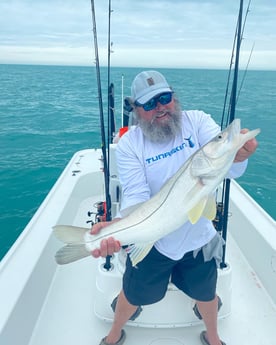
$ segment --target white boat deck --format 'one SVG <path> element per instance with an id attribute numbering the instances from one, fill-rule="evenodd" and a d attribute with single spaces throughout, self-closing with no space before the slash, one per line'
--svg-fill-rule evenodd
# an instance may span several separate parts
<path id="1" fill-rule="evenodd" d="M 97 345 L 102 337 L 106 335 L 110 327 L 110 323 L 102 321 L 95 316 L 94 309 L 94 300 L 96 287 L 95 280 L 97 267 L 96 260 L 92 258 L 87 258 L 83 260 L 66 266 L 58 267 L 56 273 L 37 323 L 30 345 L 53 345 L 68 344 Z M 276 309 L 255 273 L 249 266 L 236 244 L 229 237 L 228 255 L 231 259 L 233 288 L 232 293 L 232 308 L 231 315 L 219 321 L 219 327 L 221 338 L 228 344 L 275 345 L 274 333 L 276 324 Z M 202 324 L 198 326 L 165 329 L 156 329 L 126 326 L 127 339 L 125 343 L 132 345 L 140 344 L 147 345 L 153 344 L 172 345 L 183 344 L 200 345 L 199 334 L 204 327 Z"/>
<path id="2" fill-rule="evenodd" d="M 108 332 L 113 313 L 109 307 L 110 302 L 115 296 L 99 297 L 99 290 L 103 287 L 98 283 L 99 267 L 102 259 L 87 258 L 65 266 L 57 266 L 54 260 L 54 254 L 62 244 L 52 236 L 51 227 L 56 224 L 68 224 L 86 226 L 87 212 L 95 202 L 103 200 L 103 196 L 101 165 L 99 161 L 101 153 L 92 149 L 76 154 L 39 210 L 6 257 L 0 263 L 0 345 L 98 345 L 100 341 Z M 226 261 L 230 266 L 232 274 L 232 283 L 222 289 L 231 289 L 231 298 L 219 293 L 224 303 L 220 311 L 219 330 L 221 338 L 228 345 L 246 344 L 255 345 L 275 345 L 276 309 L 276 235 L 275 222 L 259 209 L 247 194 L 234 185 L 231 191 L 232 197 L 226 255 Z M 176 314 L 181 319 L 181 304 L 168 304 L 164 309 L 162 303 L 167 300 L 168 293 L 164 300 L 152 306 L 144 307 L 142 314 L 134 322 L 130 321 L 125 328 L 127 334 L 126 345 L 200 345 L 199 333 L 205 328 L 202 322 L 197 320 L 192 311 L 193 301 L 186 300 L 183 309 L 183 318 L 188 313 L 191 317 L 191 323 L 185 327 L 173 322 L 165 328 L 153 324 L 158 318 L 174 319 Z M 106 305 L 107 315 L 103 320 L 96 316 L 95 309 L 98 315 L 100 305 Z M 104 277 L 107 287 L 113 288 L 107 272 Z M 152 319 L 143 328 L 140 320 L 148 320 Z M 119 291 L 120 287 L 116 286 L 113 291 Z M 110 173 L 116 177 L 116 170 Z M 113 187 L 118 185 L 116 180 Z"/>
<path id="3" fill-rule="evenodd" d="M 39 317 L 30 345 L 58 345 L 62 344 L 71 345 L 75 344 L 90 345 L 99 344 L 101 338 L 106 335 L 111 325 L 110 323 L 99 319 L 95 314 L 94 310 L 97 297 L 96 277 L 99 264 L 98 260 L 89 257 L 80 261 L 67 265 L 58 267 L 46 298 L 45 303 Z M 228 344 L 275 345 L 275 340 L 273 336 L 276 324 L 276 308 L 253 269 L 251 268 L 233 239 L 229 235 L 227 247 L 227 259 L 232 269 L 232 288 L 231 315 L 219 320 L 219 330 L 221 338 Z M 199 335 L 204 326 L 201 321 L 196 325 L 188 327 L 173 327 L 169 328 L 133 326 L 134 322 L 129 321 L 130 325 L 125 327 L 127 335 L 126 345 L 155 345 L 184 345 L 200 345 Z M 99 199 L 98 198 L 83 201 L 75 219 L 75 223 L 80 225 L 80 215 L 86 215 L 87 207 Z M 187 307 L 193 307 L 191 302 Z M 152 311 L 157 306 L 152 305 Z M 165 314 L 169 311 L 165 309 Z"/>

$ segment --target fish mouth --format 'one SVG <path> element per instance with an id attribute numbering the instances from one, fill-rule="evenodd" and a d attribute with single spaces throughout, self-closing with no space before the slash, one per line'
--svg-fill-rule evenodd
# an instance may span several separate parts
<path id="1" fill-rule="evenodd" d="M 228 132 L 228 135 L 229 141 L 232 141 L 236 135 L 240 133 L 241 129 L 241 124 L 240 119 L 234 119 L 228 127 L 228 128 L 224 129 Z"/>
<path id="2" fill-rule="evenodd" d="M 244 131 L 246 132 L 241 133 L 241 123 L 240 119 L 235 119 L 228 127 L 229 131 L 228 132 L 229 143 L 231 140 L 232 142 L 236 147 L 241 148 L 247 141 L 252 139 L 257 135 L 260 133 L 260 129 L 251 130 Z"/>

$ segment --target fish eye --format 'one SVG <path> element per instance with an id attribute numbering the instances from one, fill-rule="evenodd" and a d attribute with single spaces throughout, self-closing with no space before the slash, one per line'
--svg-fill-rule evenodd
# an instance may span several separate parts
<path id="1" fill-rule="evenodd" d="M 223 135 L 221 134 L 220 133 L 217 137 L 218 141 L 219 140 L 223 139 Z"/>

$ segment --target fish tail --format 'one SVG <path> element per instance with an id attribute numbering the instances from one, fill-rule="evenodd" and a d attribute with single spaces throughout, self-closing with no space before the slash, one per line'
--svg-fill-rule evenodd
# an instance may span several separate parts
<path id="1" fill-rule="evenodd" d="M 57 264 L 62 265 L 70 263 L 86 257 L 90 255 L 90 252 L 87 251 L 85 244 L 69 244 L 65 246 L 58 250 L 55 256 L 55 261 L 56 259 Z"/>
<path id="2" fill-rule="evenodd" d="M 56 238 L 63 242 L 67 244 L 67 245 L 58 250 L 55 256 L 56 263 L 61 265 L 70 263 L 76 261 L 85 257 L 89 256 L 90 254 L 86 247 L 85 235 L 86 235 L 90 229 L 73 226 L 65 225 L 57 225 L 53 227 L 53 232 Z"/>
<path id="3" fill-rule="evenodd" d="M 67 244 L 73 244 L 71 243 L 79 244 L 83 244 L 84 242 L 84 238 L 85 234 L 89 231 L 89 229 L 68 225 L 57 225 L 53 227 L 53 232 L 56 238 L 57 238 L 61 241 Z"/>

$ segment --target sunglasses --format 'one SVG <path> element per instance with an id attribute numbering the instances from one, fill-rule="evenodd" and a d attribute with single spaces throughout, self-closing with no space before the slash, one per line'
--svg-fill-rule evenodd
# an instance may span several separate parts
<path id="1" fill-rule="evenodd" d="M 135 101 L 135 106 L 142 107 L 146 111 L 150 111 L 156 108 L 158 102 L 159 104 L 165 105 L 171 102 L 172 100 L 172 92 L 166 92 L 168 93 L 163 93 L 151 99 L 147 102 L 143 104 L 139 103 L 140 102 Z"/>

